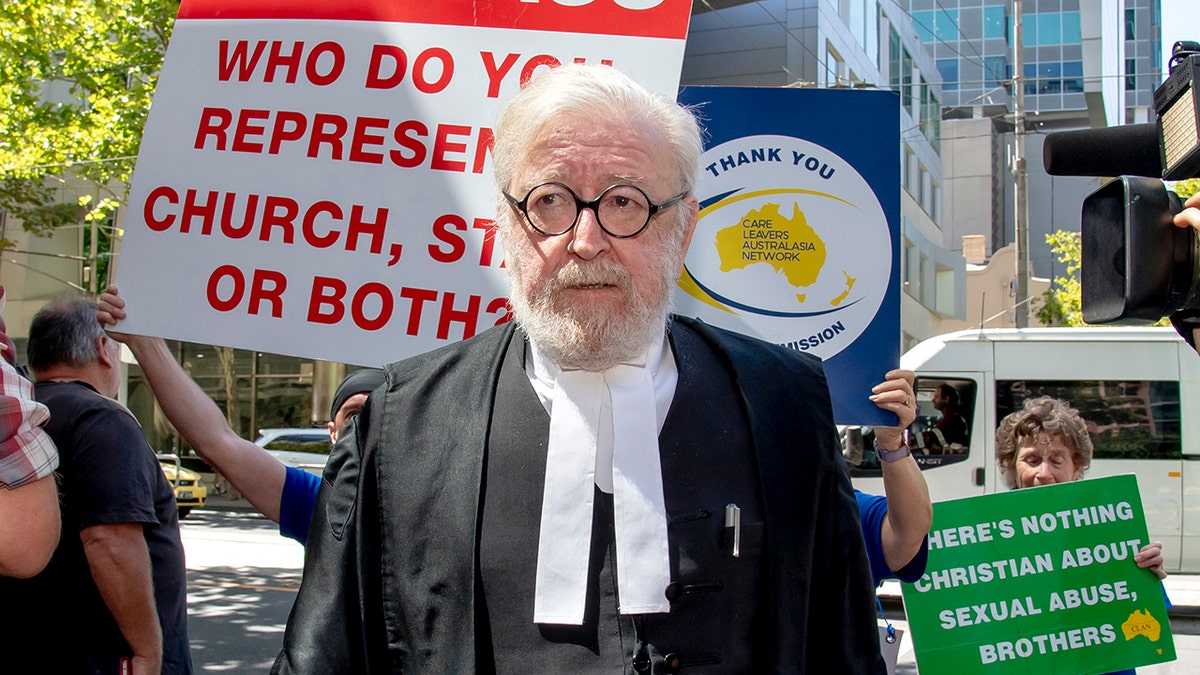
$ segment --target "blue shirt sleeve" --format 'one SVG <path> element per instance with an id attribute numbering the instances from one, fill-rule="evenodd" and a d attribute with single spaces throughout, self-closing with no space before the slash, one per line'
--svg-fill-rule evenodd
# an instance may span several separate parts
<path id="1" fill-rule="evenodd" d="M 288 466 L 286 472 L 286 476 L 280 503 L 280 534 L 306 544 L 310 523 L 321 481 L 321 477 L 300 469 Z"/>
<path id="2" fill-rule="evenodd" d="M 862 529 L 872 573 L 872 583 L 876 587 L 886 579 L 895 578 L 905 582 L 914 582 L 923 575 L 927 564 L 928 548 L 928 538 L 926 537 L 916 555 L 901 570 L 894 572 L 888 567 L 882 547 L 881 528 L 887 509 L 887 500 L 884 496 L 869 495 L 855 489 L 859 509 Z"/>

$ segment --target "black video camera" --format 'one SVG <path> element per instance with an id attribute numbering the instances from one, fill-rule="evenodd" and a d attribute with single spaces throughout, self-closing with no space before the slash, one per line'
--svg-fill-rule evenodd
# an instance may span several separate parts
<path id="1" fill-rule="evenodd" d="M 1200 107 L 1197 96 L 1200 73 L 1200 43 L 1183 41 L 1173 45 L 1169 78 L 1153 93 L 1157 123 L 1049 134 L 1044 145 L 1044 165 L 1051 175 L 1120 176 L 1089 195 L 1083 203 L 1081 230 L 1081 287 L 1083 318 L 1089 323 L 1149 324 L 1176 313 L 1200 313 L 1200 252 L 1195 229 L 1173 226 L 1172 218 L 1182 210 L 1182 201 L 1165 187 L 1162 181 L 1200 177 Z"/>

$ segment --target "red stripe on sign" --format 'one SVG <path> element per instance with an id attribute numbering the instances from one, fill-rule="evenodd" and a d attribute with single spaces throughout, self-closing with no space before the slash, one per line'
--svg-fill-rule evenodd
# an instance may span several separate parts
<path id="1" fill-rule="evenodd" d="M 359 0 L 343 3 L 332 0 L 183 0 L 178 16 L 182 19 L 291 19 L 373 21 L 521 29 L 679 39 L 685 38 L 691 9 L 691 0 Z"/>

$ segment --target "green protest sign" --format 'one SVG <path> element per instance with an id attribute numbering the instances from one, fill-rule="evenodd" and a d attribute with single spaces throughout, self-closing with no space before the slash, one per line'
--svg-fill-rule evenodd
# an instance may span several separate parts
<path id="1" fill-rule="evenodd" d="M 923 672 L 948 673 L 1091 675 L 1176 659 L 1160 582 L 1152 573 L 1137 567 L 1133 556 L 1149 540 L 1135 476 L 1125 475 L 974 497 L 935 504 L 927 573 L 914 584 L 903 584 L 903 595 L 916 657 Z"/>

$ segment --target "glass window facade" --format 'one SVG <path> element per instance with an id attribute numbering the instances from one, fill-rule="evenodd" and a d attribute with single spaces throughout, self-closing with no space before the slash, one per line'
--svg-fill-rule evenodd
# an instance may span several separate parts
<path id="1" fill-rule="evenodd" d="M 912 11 L 911 16 L 912 22 L 920 40 L 926 43 L 945 42 L 956 41 L 960 39 L 959 10 L 939 8 L 935 10 Z"/>
<path id="2" fill-rule="evenodd" d="M 1026 63 L 1023 68 L 1026 79 L 1024 86 L 1024 92 L 1029 95 L 1038 95 L 1083 92 L 1083 66 L 1082 61 L 1059 61 L 1055 60 L 1036 63 Z"/>
<path id="3" fill-rule="evenodd" d="M 985 86 L 992 87 L 1003 86 L 1007 80 L 1011 78 L 1011 67 L 1006 56 L 989 56 L 985 58 L 985 69 L 986 79 Z"/>
<path id="4" fill-rule="evenodd" d="M 888 69 L 890 88 L 899 92 L 901 83 L 901 42 L 899 37 L 895 30 L 891 28 L 889 36 L 889 67 Z"/>
<path id="5" fill-rule="evenodd" d="M 1001 38 L 1008 39 L 1008 22 L 1004 6 L 991 6 L 983 8 L 983 38 Z"/>
<path id="6" fill-rule="evenodd" d="M 1037 77 L 1038 77 L 1037 92 L 1043 94 L 1061 93 L 1062 88 L 1061 73 L 1061 63 L 1057 62 L 1046 63 L 1038 64 Z"/>
<path id="7" fill-rule="evenodd" d="M 938 39 L 942 41 L 953 41 L 959 39 L 959 34 L 957 14 L 957 10 L 951 9 L 938 9 L 936 12 L 935 34 Z"/>
<path id="8" fill-rule="evenodd" d="M 1028 47 L 1039 46 L 1049 46 L 1067 44 L 1081 44 L 1080 21 L 1079 11 L 1054 11 L 1033 14 L 1025 14 L 1023 25 L 1023 44 Z"/>
<path id="9" fill-rule="evenodd" d="M 1080 19 L 1080 15 L 1077 10 L 1072 12 L 1063 12 L 1061 22 L 1062 44 L 1081 44 Z"/>
<path id="10" fill-rule="evenodd" d="M 945 61 L 957 59 L 958 82 L 942 88 L 944 104 L 953 107 L 996 104 L 1002 99 L 987 98 L 986 93 L 1011 79 L 1011 46 L 1015 32 L 1010 0 L 910 0 L 899 5 L 910 10 L 909 16 L 918 38 L 925 44 L 943 76 L 956 70 Z M 1095 10 L 1089 0 L 1025 0 L 1024 5 L 1023 42 L 1028 48 L 1024 61 L 1035 65 L 1028 77 L 1048 81 L 1031 84 L 1025 94 L 1037 97 L 1027 103 L 1033 108 L 1040 111 L 1078 110 L 1086 106 L 1082 93 L 1082 77 L 1071 62 L 1082 62 L 1082 12 Z M 1137 74 L 1156 73 L 1162 69 L 1159 54 L 1154 48 L 1161 28 L 1155 18 L 1159 12 L 1159 0 L 1126 0 L 1117 16 L 1118 39 L 1126 36 L 1125 56 L 1138 58 Z M 1153 86 L 1151 77 L 1133 77 L 1129 83 L 1132 88 L 1124 97 L 1126 107 L 1147 107 L 1151 105 Z M 1060 74 L 1054 77 L 1038 68 L 1053 62 L 1060 63 Z"/>
<path id="11" fill-rule="evenodd" d="M 309 428 L 329 414 L 327 410 L 314 411 L 314 361 L 287 356 L 183 342 L 169 342 L 170 347 L 184 369 L 225 415 L 227 423 L 241 437 L 254 440 L 262 428 Z M 127 405 L 141 423 L 146 439 L 157 452 L 177 452 L 187 456 L 188 447 L 162 414 L 139 367 L 131 364 L 128 378 Z"/>
<path id="12" fill-rule="evenodd" d="M 976 7 L 965 7 L 958 10 L 958 21 L 959 39 L 962 40 L 978 42 L 983 36 L 983 19 L 982 8 Z"/>
<path id="13" fill-rule="evenodd" d="M 981 99 L 984 93 L 1012 81 L 1011 38 L 1014 32 L 1010 4 L 996 0 L 959 0 L 955 2 L 922 5 L 912 4 L 914 21 L 921 39 L 935 41 L 930 47 L 943 78 L 957 71 L 957 83 L 942 87 L 946 104 L 951 106 L 968 105 Z M 1035 106 L 1058 109 L 1067 104 L 1064 93 L 1082 93 L 1082 75 L 1072 62 L 1082 62 L 1079 0 L 1026 1 L 1023 25 L 1023 42 L 1029 49 L 1025 58 L 1026 95 L 1047 97 L 1030 102 Z M 942 17 L 958 19 L 957 40 L 951 41 L 941 31 Z M 950 60 L 957 60 L 957 68 L 950 64 Z"/>
<path id="14" fill-rule="evenodd" d="M 1061 25 L 1061 16 L 1057 13 L 1045 13 L 1036 15 L 1037 21 L 1037 45 L 1050 45 L 1061 44 L 1062 40 Z"/>
<path id="15" fill-rule="evenodd" d="M 952 58 L 950 59 L 939 59 L 936 63 L 937 67 L 942 79 L 942 87 L 943 91 L 953 91 L 959 88 L 958 58 Z"/>
<path id="16" fill-rule="evenodd" d="M 920 40 L 926 43 L 933 43 L 937 41 L 935 34 L 935 11 L 916 11 L 911 13 L 912 21 L 914 27 Z"/>
<path id="17" fill-rule="evenodd" d="M 1083 66 L 1082 61 L 1067 61 L 1062 64 L 1063 84 L 1063 91 L 1068 93 L 1079 92 L 1083 92 Z"/>
<path id="18" fill-rule="evenodd" d="M 940 127 L 941 105 L 933 87 L 926 86 L 924 79 L 922 77 L 922 98 L 921 123 L 923 132 L 935 153 L 940 154 Z M 927 209 L 931 214 L 933 210 Z"/>
<path id="19" fill-rule="evenodd" d="M 932 43 L 940 41 L 976 40 L 980 38 L 1007 38 L 1009 30 L 1005 7 L 1001 6 L 984 7 L 942 8 L 911 12 L 912 23 L 920 40 L 926 43 Z"/>

